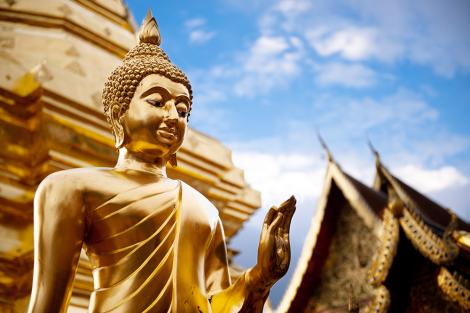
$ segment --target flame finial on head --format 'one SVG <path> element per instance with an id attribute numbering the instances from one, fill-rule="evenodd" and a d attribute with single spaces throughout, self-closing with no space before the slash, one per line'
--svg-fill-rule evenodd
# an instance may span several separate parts
<path id="1" fill-rule="evenodd" d="M 161 42 L 161 37 L 157 21 L 156 20 L 152 13 L 151 9 L 149 9 L 140 29 L 139 34 L 139 43 L 148 43 L 160 46 Z"/>

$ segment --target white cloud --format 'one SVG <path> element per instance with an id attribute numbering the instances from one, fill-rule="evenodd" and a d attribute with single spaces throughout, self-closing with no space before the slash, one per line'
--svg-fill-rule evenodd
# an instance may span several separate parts
<path id="1" fill-rule="evenodd" d="M 237 257 L 235 261 L 245 267 L 252 267 L 255 263 L 259 237 L 263 221 L 268 210 L 273 205 L 279 205 L 291 195 L 295 195 L 297 200 L 296 211 L 292 220 L 290 236 L 292 257 L 290 271 L 281 281 L 276 284 L 271 293 L 274 299 L 280 299 L 292 274 L 302 247 L 317 205 L 317 200 L 322 188 L 325 175 L 326 161 L 319 158 L 319 154 L 313 155 L 296 152 L 277 153 L 272 151 L 261 151 L 262 149 L 276 144 L 277 139 L 272 138 L 247 144 L 252 147 L 257 145 L 258 149 L 243 150 L 233 149 L 234 164 L 244 169 L 247 181 L 256 189 L 262 192 L 263 203 L 261 208 L 245 223 L 243 229 L 231 242 L 231 246 L 237 249 L 242 249 L 243 253 Z M 248 146 L 245 141 L 241 146 Z"/>
<path id="2" fill-rule="evenodd" d="M 447 1 L 431 0 L 424 0 L 408 1 L 404 0 L 384 1 L 379 6 L 375 1 L 367 0 L 349 2 L 358 15 L 360 20 L 376 25 L 384 36 L 392 36 L 406 47 L 406 57 L 416 63 L 432 66 L 436 72 L 445 76 L 452 76 L 455 71 L 462 70 L 469 72 L 470 66 L 470 38 L 466 30 L 470 28 L 470 2 L 463 0 L 451 0 Z"/>
<path id="3" fill-rule="evenodd" d="M 272 34 L 276 33 L 276 28 L 280 26 L 287 32 L 290 32 L 296 29 L 295 28 L 297 23 L 296 19 L 303 14 L 309 11 L 312 7 L 312 1 L 306 0 L 281 0 L 265 10 L 265 13 L 261 17 L 259 21 L 260 29 L 262 33 L 267 34 Z M 280 17 L 282 17 L 282 21 L 280 21 Z"/>
<path id="4" fill-rule="evenodd" d="M 246 179 L 251 186 L 262 193 L 262 212 L 254 216 L 246 226 L 259 229 L 265 214 L 270 206 L 279 204 L 292 194 L 297 197 L 299 210 L 297 220 L 292 226 L 306 231 L 324 185 L 326 162 L 317 147 L 316 152 L 300 152 L 296 147 L 298 143 L 277 139 L 254 141 L 251 147 L 258 146 L 258 149 L 239 149 L 242 145 L 233 150 L 234 165 L 244 169 Z M 470 186 L 470 179 L 454 166 L 450 165 L 444 165 L 437 167 L 430 167 L 422 163 L 409 163 L 406 157 L 402 160 L 395 160 L 390 166 L 392 173 L 420 192 L 438 200 L 444 199 L 443 205 L 451 206 L 463 217 L 469 218 L 468 202 L 461 200 L 469 198 L 467 194 L 455 196 L 455 191 Z M 373 177 L 375 173 L 373 157 L 365 146 L 343 152 L 344 149 L 333 149 L 335 157 L 345 172 L 371 187 Z M 269 147 L 273 145 L 273 141 L 282 141 L 284 150 L 289 152 L 276 152 Z M 454 196 L 449 202 L 449 194 Z"/>
<path id="5" fill-rule="evenodd" d="M 195 31 L 191 31 L 189 37 L 190 42 L 200 44 L 208 42 L 211 39 L 215 36 L 215 32 L 210 31 L 198 30 L 193 30 Z"/>
<path id="6" fill-rule="evenodd" d="M 202 18 L 194 18 L 189 20 L 188 19 L 185 23 L 185 26 L 189 29 L 195 29 L 195 28 L 204 26 L 206 24 L 206 20 Z"/>
<path id="7" fill-rule="evenodd" d="M 412 164 L 408 164 L 394 169 L 394 173 L 400 178 L 411 186 L 424 193 L 428 193 L 441 191 L 452 188 L 462 186 L 469 183 L 469 179 L 454 167 L 452 166 L 444 166 L 434 169 L 426 169 L 420 165 Z"/>
<path id="8" fill-rule="evenodd" d="M 241 11 L 247 12 L 251 12 L 266 8 L 267 7 L 272 4 L 272 0 L 221 0 L 232 8 L 235 8 Z"/>
<path id="9" fill-rule="evenodd" d="M 259 57 L 268 56 L 278 54 L 283 52 L 289 47 L 287 41 L 282 37 L 268 37 L 265 36 L 258 38 L 254 44 L 251 49 L 252 54 L 258 58 Z"/>
<path id="10" fill-rule="evenodd" d="M 312 2 L 307 0 L 280 0 L 275 7 L 275 9 L 281 12 L 286 15 L 290 16 L 305 12 L 311 8 L 312 6 Z"/>
<path id="11" fill-rule="evenodd" d="M 445 2 L 434 0 L 407 1 L 403 0 L 389 1 L 381 1 L 380 5 L 370 0 L 346 1 L 339 3 L 332 1 L 294 1 L 280 0 L 262 15 L 259 22 L 262 33 L 272 35 L 281 34 L 297 34 L 310 44 L 321 58 L 325 58 L 337 56 L 346 60 L 361 61 L 376 60 L 387 63 L 394 63 L 404 60 L 430 67 L 437 73 L 446 77 L 452 77 L 457 71 L 470 72 L 470 38 L 465 30 L 470 28 L 470 5 L 468 1 L 460 0 L 452 0 Z"/>
<path id="12" fill-rule="evenodd" d="M 392 94 L 379 99 L 368 97 L 356 99 L 354 98 L 344 98 L 328 95 L 318 95 L 315 105 L 317 113 L 316 123 L 319 128 L 324 133 L 353 140 L 357 138 L 356 136 L 362 136 L 365 141 L 366 135 L 370 132 L 375 133 L 379 131 L 387 133 L 390 136 L 401 136 L 405 130 L 409 132 L 418 130 L 420 133 L 423 125 L 437 120 L 439 112 L 431 106 L 418 95 L 405 89 L 400 89 Z M 341 127 L 338 127 L 338 123 L 341 123 Z"/>
<path id="13" fill-rule="evenodd" d="M 296 211 L 292 220 L 291 229 L 291 241 L 293 264 L 295 264 L 302 246 L 317 204 L 317 200 L 322 188 L 325 175 L 326 164 L 325 160 L 321 160 L 318 155 L 312 155 L 295 152 L 289 153 L 276 153 L 258 149 L 249 151 L 245 150 L 233 150 L 234 164 L 244 169 L 246 178 L 252 187 L 260 191 L 262 195 L 262 207 L 244 224 L 244 228 L 232 243 L 236 247 L 244 246 L 244 251 L 250 251 L 248 255 L 243 256 L 242 264 L 246 266 L 253 266 L 256 255 L 258 241 L 253 239 L 258 237 L 266 214 L 271 206 L 280 204 L 293 194 L 297 200 Z M 246 243 L 246 238 L 250 238 L 250 244 Z M 267 140 L 266 144 L 270 144 L 271 140 Z"/>
<path id="14" fill-rule="evenodd" d="M 392 172 L 405 182 L 420 192 L 425 194 L 445 207 L 451 208 L 460 218 L 470 221 L 470 211 L 468 190 L 470 190 L 470 179 L 466 176 L 460 170 L 453 166 L 449 165 L 444 165 L 440 167 L 430 168 L 414 163 L 412 164 L 399 165 L 392 168 Z"/>
<path id="15" fill-rule="evenodd" d="M 299 74 L 300 70 L 300 63 L 302 56 L 302 44 L 297 37 L 288 38 L 279 36 L 266 36 L 262 35 L 251 46 L 247 55 L 243 57 L 242 64 L 242 69 L 240 78 L 234 87 L 235 94 L 239 96 L 253 96 L 253 95 L 267 92 L 275 87 L 286 87 L 292 78 Z"/>
<path id="16" fill-rule="evenodd" d="M 200 101 L 202 99 L 214 102 L 232 97 L 252 97 L 256 95 L 266 94 L 274 88 L 287 88 L 293 78 L 297 76 L 301 71 L 300 63 L 303 53 L 303 43 L 296 37 L 272 36 L 260 35 L 255 41 L 251 43 L 246 51 L 238 53 L 234 59 L 226 63 L 216 65 L 208 69 L 198 71 L 198 73 L 191 73 L 190 77 L 195 87 L 194 90 L 200 89 L 200 94 L 195 96 L 195 100 Z"/>
<path id="17" fill-rule="evenodd" d="M 279 204 L 291 195 L 295 195 L 299 203 L 303 203 L 304 199 L 311 199 L 319 195 L 323 181 L 324 176 L 325 162 L 319 158 L 319 155 L 315 156 L 298 153 L 274 153 L 254 151 L 240 151 L 234 150 L 233 155 L 234 163 L 239 167 L 244 169 L 246 178 L 250 185 L 261 192 L 263 196 L 263 206 L 266 207 Z"/>
<path id="18" fill-rule="evenodd" d="M 188 20 L 184 23 L 189 32 L 189 40 L 191 43 L 198 44 L 202 44 L 207 42 L 213 38 L 216 34 L 217 33 L 213 31 L 209 31 L 205 29 L 207 22 L 204 18 L 195 18 Z"/>
<path id="19" fill-rule="evenodd" d="M 315 80 L 317 84 L 322 85 L 341 85 L 341 86 L 357 88 L 369 87 L 375 84 L 377 79 L 377 75 L 375 71 L 361 64 L 351 64 L 335 62 L 330 63 L 315 65 Z"/>
<path id="20" fill-rule="evenodd" d="M 343 57 L 355 60 L 367 58 L 374 53 L 373 37 L 374 37 L 373 31 L 369 29 L 363 29 L 361 30 L 352 28 L 343 30 L 336 32 L 331 32 L 323 27 L 310 30 L 307 36 L 311 40 L 311 44 L 320 55 L 327 56 L 337 53 L 341 54 Z"/>
<path id="21" fill-rule="evenodd" d="M 383 61 L 391 61 L 402 55 L 403 48 L 397 42 L 392 42 L 389 38 L 385 37 L 376 29 L 369 27 L 358 27 L 350 26 L 340 29 L 330 29 L 324 26 L 320 26 L 309 30 L 306 35 L 312 47 L 322 56 L 330 56 L 336 54 L 348 60 L 364 60 L 374 58 Z"/>
<path id="22" fill-rule="evenodd" d="M 462 218 L 468 222 L 470 222 L 470 207 L 469 203 L 468 190 L 470 190 L 470 183 L 462 185 L 453 187 L 440 191 L 434 192 L 430 195 L 432 199 L 434 199 L 446 207 L 450 208 L 461 218 Z"/>

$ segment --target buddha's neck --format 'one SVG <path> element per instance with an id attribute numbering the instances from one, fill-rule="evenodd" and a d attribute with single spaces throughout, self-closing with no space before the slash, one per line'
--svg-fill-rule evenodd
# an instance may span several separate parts
<path id="1" fill-rule="evenodd" d="M 118 160 L 115 167 L 123 169 L 128 169 L 150 173 L 154 174 L 158 176 L 167 177 L 166 172 L 166 161 L 161 158 L 159 158 L 152 160 L 148 160 L 143 157 L 131 152 L 125 148 L 120 148 L 119 153 Z"/>

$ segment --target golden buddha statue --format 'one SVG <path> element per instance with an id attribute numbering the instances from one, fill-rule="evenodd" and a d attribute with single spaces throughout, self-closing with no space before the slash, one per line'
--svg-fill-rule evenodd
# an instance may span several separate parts
<path id="1" fill-rule="evenodd" d="M 66 311 L 81 249 L 85 249 L 93 269 L 94 290 L 90 298 L 89 312 L 192 312 L 261 312 L 271 286 L 286 273 L 290 260 L 289 226 L 295 207 L 295 198 L 291 198 L 278 207 L 271 207 L 265 219 L 260 239 L 257 264 L 232 283 L 229 274 L 223 228 L 217 210 L 203 195 L 184 183 L 166 178 L 166 163 L 175 164 L 175 155 L 185 136 L 192 99 L 191 86 L 185 74 L 172 63 L 160 47 L 160 36 L 156 20 L 148 13 L 139 34 L 139 44 L 127 54 L 122 63 L 109 77 L 103 92 L 104 110 L 115 137 L 119 156 L 115 168 L 86 168 L 61 171 L 48 176 L 41 184 L 36 193 L 34 213 L 35 241 L 35 257 L 33 287 L 29 313 L 50 313 Z"/>

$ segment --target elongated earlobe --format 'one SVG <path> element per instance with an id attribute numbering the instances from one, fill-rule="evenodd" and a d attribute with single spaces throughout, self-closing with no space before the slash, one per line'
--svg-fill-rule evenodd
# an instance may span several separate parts
<path id="1" fill-rule="evenodd" d="M 169 161 L 170 165 L 173 167 L 177 167 L 177 160 L 176 153 L 175 153 L 171 155 Z"/>
<path id="2" fill-rule="evenodd" d="M 116 149 L 120 149 L 121 148 L 125 145 L 127 136 L 124 127 L 122 123 L 122 116 L 120 116 L 120 109 L 119 105 L 115 104 L 114 103 L 111 109 L 111 120 L 113 131 L 115 138 L 115 145 Z"/>

